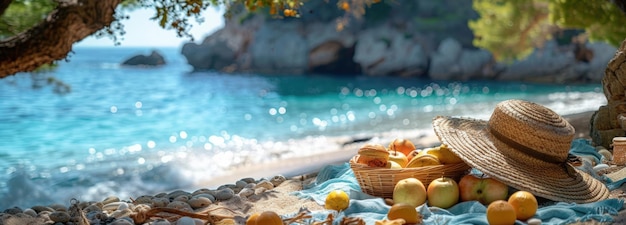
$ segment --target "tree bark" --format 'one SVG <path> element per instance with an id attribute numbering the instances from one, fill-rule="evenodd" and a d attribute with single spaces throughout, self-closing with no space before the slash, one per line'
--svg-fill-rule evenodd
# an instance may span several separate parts
<path id="1" fill-rule="evenodd" d="M 6 10 L 13 0 L 0 0 L 0 15 L 4 14 L 5 10 Z"/>
<path id="2" fill-rule="evenodd" d="M 43 65 L 51 63 L 65 58 L 71 50 L 73 44 L 93 34 L 99 30 L 111 24 L 115 19 L 115 10 L 122 0 L 77 0 L 70 3 L 63 3 L 50 13 L 46 19 L 39 24 L 28 30 L 15 36 L 0 41 L 0 79 L 21 72 L 28 72 L 36 69 Z M 6 0 L 2 0 L 0 3 L 6 2 Z"/>

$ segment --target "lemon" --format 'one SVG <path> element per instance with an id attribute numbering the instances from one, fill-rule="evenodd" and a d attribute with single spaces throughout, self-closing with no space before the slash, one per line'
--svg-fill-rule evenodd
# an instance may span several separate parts
<path id="1" fill-rule="evenodd" d="M 432 166 L 437 165 L 441 165 L 440 161 L 434 156 L 429 154 L 425 154 L 423 155 L 419 155 L 413 158 L 406 166 L 406 168 L 419 167 Z"/>
<path id="2" fill-rule="evenodd" d="M 326 198 L 325 203 L 325 208 L 328 209 L 340 211 L 345 210 L 349 205 L 350 199 L 347 193 L 342 190 L 334 190 L 329 193 Z"/>

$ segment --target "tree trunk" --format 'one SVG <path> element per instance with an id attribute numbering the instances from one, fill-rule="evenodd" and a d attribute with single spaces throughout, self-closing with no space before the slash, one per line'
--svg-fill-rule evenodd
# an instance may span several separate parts
<path id="1" fill-rule="evenodd" d="M 79 0 L 75 1 L 66 1 L 71 3 L 61 3 L 56 9 L 52 11 L 44 21 L 32 28 L 15 36 L 0 41 L 0 79 L 21 72 L 28 72 L 36 69 L 43 65 L 51 63 L 65 58 L 71 50 L 73 44 L 93 34 L 97 31 L 111 24 L 115 19 L 114 15 L 117 7 L 122 0 Z"/>

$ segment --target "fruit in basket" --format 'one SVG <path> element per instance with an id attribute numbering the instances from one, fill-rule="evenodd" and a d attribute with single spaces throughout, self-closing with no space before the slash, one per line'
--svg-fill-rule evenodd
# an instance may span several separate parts
<path id="1" fill-rule="evenodd" d="M 436 147 L 424 149 L 420 154 L 429 154 L 435 156 L 441 163 L 442 164 L 454 164 L 463 162 L 462 159 L 452 152 L 448 146 L 444 144 L 440 144 L 442 145 Z"/>
<path id="2" fill-rule="evenodd" d="M 406 178 L 399 181 L 395 184 L 392 196 L 394 204 L 405 203 L 410 205 L 416 207 L 425 203 L 427 196 L 426 189 L 424 185 L 419 179 L 410 177 L 411 178 Z"/>
<path id="3" fill-rule="evenodd" d="M 388 161 L 387 164 L 387 168 L 392 169 L 402 169 L 403 167 L 401 165 L 394 161 Z"/>
<path id="4" fill-rule="evenodd" d="M 404 153 L 394 150 L 390 150 L 389 153 L 389 157 L 388 162 L 395 162 L 401 166 L 401 167 L 405 167 L 406 166 L 408 162 L 408 158 L 407 157 Z"/>
<path id="5" fill-rule="evenodd" d="M 345 210 L 349 206 L 350 200 L 349 196 L 345 191 L 341 190 L 332 190 L 327 196 L 325 200 L 325 208 L 327 209 L 339 211 Z"/>
<path id="6" fill-rule="evenodd" d="M 478 176 L 471 174 L 467 174 L 462 177 L 458 183 L 459 187 L 461 201 L 470 201 L 475 200 L 485 205 L 487 205 L 497 200 L 506 200 L 508 193 L 508 186 L 505 184 L 497 180 L 490 177 Z"/>
<path id="7" fill-rule="evenodd" d="M 421 167 L 428 166 L 441 165 L 440 161 L 434 156 L 429 154 L 422 154 L 417 156 L 416 156 L 411 159 L 406 166 L 406 168 Z"/>
<path id="8" fill-rule="evenodd" d="M 529 192 L 525 191 L 517 191 L 509 197 L 508 202 L 512 205 L 514 209 L 516 214 L 516 218 L 519 220 L 526 220 L 534 216 L 538 208 L 538 204 L 537 200 L 533 194 Z"/>
<path id="9" fill-rule="evenodd" d="M 459 187 L 457 183 L 454 179 L 446 177 L 442 177 L 433 180 L 427 187 L 427 193 L 428 205 L 446 209 L 454 205 L 458 202 L 459 198 Z"/>
<path id="10" fill-rule="evenodd" d="M 486 213 L 487 220 L 490 225 L 513 225 L 516 220 L 516 215 L 513 206 L 506 201 L 502 200 L 498 200 L 489 204 L 487 208 Z"/>
<path id="11" fill-rule="evenodd" d="M 395 203 L 390 209 L 388 213 L 387 214 L 387 218 L 390 220 L 403 219 L 405 222 L 405 224 L 421 224 L 422 220 L 422 216 L 417 212 L 416 207 L 413 206 L 405 203 Z"/>
<path id="12" fill-rule="evenodd" d="M 410 154 L 407 155 L 407 160 L 410 161 L 422 151 L 421 149 L 418 149 L 411 151 Z"/>
<path id="13" fill-rule="evenodd" d="M 407 155 L 412 151 L 416 149 L 415 145 L 409 140 L 400 138 L 396 139 L 390 143 L 388 148 L 393 151 L 393 150 L 402 152 L 403 154 Z"/>
<path id="14" fill-rule="evenodd" d="M 389 158 L 389 153 L 383 145 L 377 144 L 365 144 L 359 149 L 357 163 L 363 164 L 367 165 L 371 167 L 387 167 L 387 163 Z"/>

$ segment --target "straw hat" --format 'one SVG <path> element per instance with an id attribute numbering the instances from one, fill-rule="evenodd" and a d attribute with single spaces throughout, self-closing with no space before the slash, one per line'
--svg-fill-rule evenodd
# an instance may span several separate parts
<path id="1" fill-rule="evenodd" d="M 553 111 L 536 103 L 520 100 L 508 100 L 499 103 L 488 121 L 463 118 L 444 117 L 440 116 L 433 119 L 433 127 L 441 142 L 450 146 L 452 151 L 465 161 L 469 165 L 490 176 L 514 188 L 531 192 L 537 196 L 556 201 L 582 203 L 598 201 L 608 197 L 609 191 L 604 184 L 569 164 L 568 155 L 575 132 L 573 127 L 563 118 Z"/>

